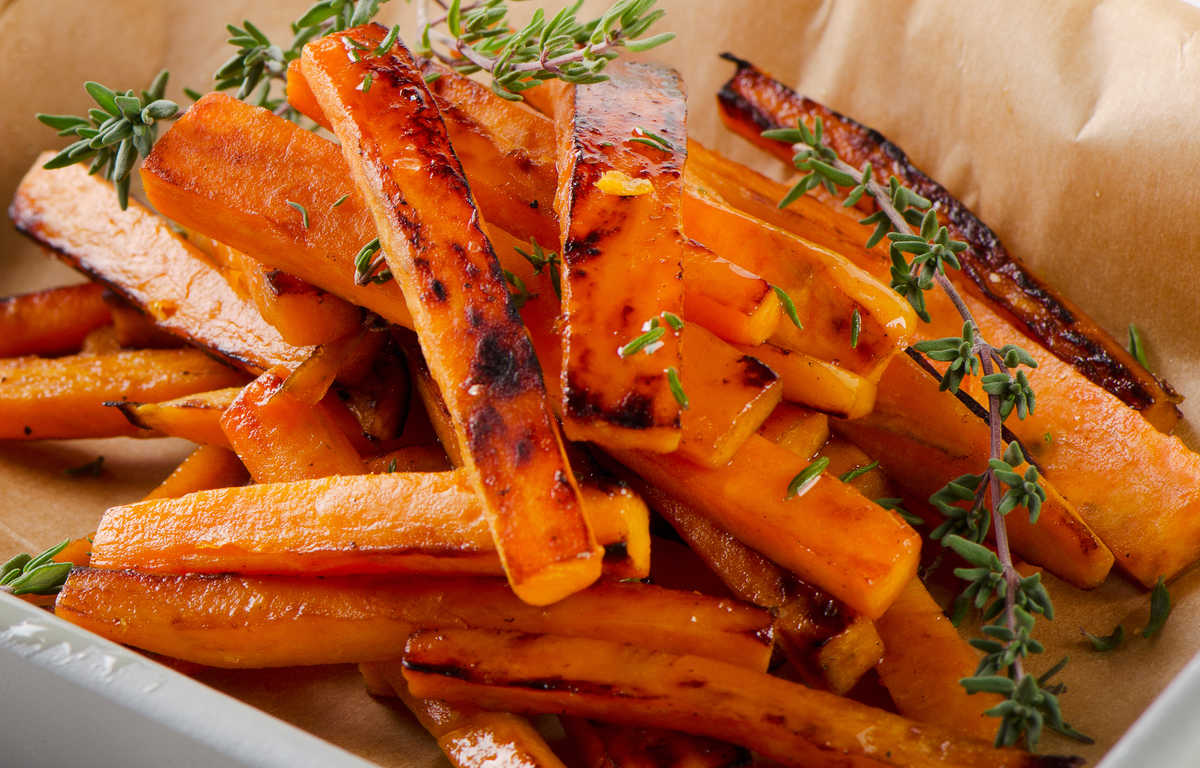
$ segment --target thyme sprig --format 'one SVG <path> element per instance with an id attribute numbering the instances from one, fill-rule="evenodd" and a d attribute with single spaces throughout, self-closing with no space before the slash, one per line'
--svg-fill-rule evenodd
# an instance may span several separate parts
<path id="1" fill-rule="evenodd" d="M 54 595 L 60 590 L 71 570 L 72 564 L 68 562 L 61 563 L 52 561 L 70 542 L 70 538 L 64 540 L 36 555 L 30 555 L 26 553 L 16 555 L 0 566 L 0 592 L 7 592 L 16 596 L 25 595 Z"/>
<path id="2" fill-rule="evenodd" d="M 955 574 L 969 583 L 956 602 L 951 616 L 960 622 L 972 605 L 982 614 L 984 637 L 971 642 L 985 654 L 975 675 L 961 681 L 969 693 L 988 691 L 1007 697 L 987 714 L 1001 718 L 995 744 L 1006 747 L 1022 741 L 1033 750 L 1044 727 L 1086 741 L 1063 720 L 1054 688 L 1044 688 L 1049 676 L 1037 679 L 1024 671 L 1024 659 L 1045 649 L 1033 637 L 1036 614 L 1053 619 L 1053 606 L 1038 574 L 1023 578 L 1014 565 L 1004 516 L 1022 506 L 1035 523 L 1045 496 L 1037 469 L 1028 463 L 1018 443 L 1004 444 L 1003 423 L 1014 410 L 1022 420 L 1035 408 L 1035 395 L 1021 366 L 1035 368 L 1037 362 L 1024 350 L 1011 344 L 999 348 L 988 343 L 967 304 L 946 275 L 946 268 L 961 269 L 958 257 L 969 245 L 951 238 L 947 227 L 940 225 L 932 202 L 904 186 L 894 175 L 882 185 L 869 162 L 858 170 L 841 159 L 825 140 L 823 121 L 818 117 L 811 128 L 800 120 L 796 127 L 764 131 L 762 136 L 794 145 L 793 165 L 804 174 L 778 204 L 782 208 L 820 186 L 836 197 L 846 190 L 843 206 L 856 206 L 864 196 L 874 199 L 877 210 L 860 221 L 874 227 L 867 248 L 888 239 L 892 288 L 902 295 L 924 321 L 930 321 L 924 294 L 936 285 L 950 300 L 963 320 L 962 335 L 916 343 L 913 349 L 946 365 L 939 388 L 956 394 L 967 376 L 978 376 L 988 399 L 989 464 L 981 473 L 959 476 L 929 499 L 946 519 L 930 536 L 963 558 L 970 567 L 956 569 Z M 996 552 L 981 544 L 990 530 L 995 538 Z"/>
<path id="3" fill-rule="evenodd" d="M 162 69 L 149 86 L 138 95 L 132 90 L 119 92 L 93 81 L 85 82 L 84 87 L 97 106 L 88 110 L 88 116 L 37 114 L 37 120 L 58 131 L 58 136 L 74 136 L 75 140 L 44 165 L 45 169 L 56 169 L 90 161 L 89 174 L 101 173 L 114 184 L 122 211 L 127 207 L 132 172 L 142 158 L 150 153 L 157 135 L 158 122 L 178 118 L 179 105 L 163 97 L 170 73 Z"/>
<path id="4" fill-rule="evenodd" d="M 538 8 L 529 23 L 513 31 L 510 25 L 508 4 L 503 0 L 481 0 L 477 2 L 435 0 L 441 15 L 430 17 L 428 0 L 418 0 L 418 25 L 422 32 L 418 54 L 436 59 L 463 74 L 488 72 L 494 93 L 509 100 L 520 100 L 522 92 L 551 78 L 578 85 L 605 81 L 604 69 L 620 50 L 645 51 L 670 41 L 675 35 L 668 33 L 646 36 L 653 25 L 663 17 L 665 11 L 655 8 L 656 0 L 618 0 L 597 18 L 581 22 L 577 16 L 583 1 L 578 0 L 549 18 Z M 651 137 L 645 136 L 651 146 L 656 146 Z"/>

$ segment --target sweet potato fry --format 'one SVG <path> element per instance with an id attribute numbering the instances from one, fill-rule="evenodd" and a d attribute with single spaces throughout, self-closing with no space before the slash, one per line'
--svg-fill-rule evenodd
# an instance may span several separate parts
<path id="1" fill-rule="evenodd" d="M 980 415 L 955 398 L 938 391 L 938 382 L 907 355 L 902 355 L 888 368 L 880 382 L 880 396 L 875 413 L 862 419 L 830 422 L 834 430 L 853 441 L 869 455 L 878 459 L 885 473 L 909 496 L 924 501 L 950 480 L 962 474 L 977 472 L 986 465 L 990 450 L 988 430 Z M 1013 549 L 1023 558 L 1084 589 L 1100 585 L 1113 565 L 1113 554 L 1081 519 L 1076 507 L 1062 497 L 1052 478 L 1043 478 L 1047 497 L 1036 524 L 1031 524 L 1024 509 L 1006 517 Z"/>
<path id="2" fill-rule="evenodd" d="M 95 283 L 85 283 L 21 295 L 0 298 L 0 358 L 15 357 L 27 355 L 51 355 L 78 352 L 86 336 L 93 331 L 112 322 L 112 315 L 104 297 L 105 287 Z"/>
<path id="3" fill-rule="evenodd" d="M 437 742 L 447 759 L 457 768 L 479 768 L 490 765 L 503 765 L 515 768 L 566 768 L 526 718 L 506 713 L 488 712 L 469 705 L 452 705 L 445 701 L 414 698 L 408 691 L 399 662 L 370 662 L 358 665 L 371 694 L 398 697 Z"/>
<path id="4" fill-rule="evenodd" d="M 207 252 L 239 295 L 253 303 L 265 320 L 279 331 L 284 340 L 296 346 L 308 346 L 328 343 L 352 333 L 362 324 L 363 314 L 359 308 L 282 271 L 266 267 L 260 262 L 225 244 L 215 242 Z"/>
<path id="5" fill-rule="evenodd" d="M 443 447 L 439 444 L 405 446 L 365 461 L 367 472 L 379 474 L 394 472 L 441 472 L 451 469 L 452 464 Z"/>
<path id="6" fill-rule="evenodd" d="M 620 461 L 647 480 L 688 505 L 808 583 L 821 588 L 868 617 L 877 617 L 883 612 L 915 572 L 921 538 L 896 514 L 884 510 L 832 477 L 823 476 L 796 498 L 785 498 L 789 483 L 809 462 L 757 435 L 750 437 L 725 468 L 700 468 L 676 456 L 630 451 L 612 452 Z M 829 533 L 852 528 L 856 534 L 850 538 Z"/>
<path id="7" fill-rule="evenodd" d="M 568 717 L 562 719 L 564 730 L 582 761 L 583 768 L 726 768 L 747 765 L 751 756 L 743 749 L 727 743 L 676 732 L 657 729 L 622 727 L 584 719 Z"/>
<path id="8" fill-rule="evenodd" d="M 548 248 L 559 239 L 557 218 L 553 206 L 557 178 L 553 121 L 520 104 L 503 100 L 481 84 L 434 63 L 425 63 L 425 70 L 440 75 L 430 86 L 445 119 L 448 133 L 487 221 L 504 227 L 521 241 L 534 240 Z M 684 316 L 733 343 L 760 344 L 776 329 L 781 317 L 781 305 L 766 281 L 710 251 L 707 247 L 689 241 L 684 246 Z M 304 78 L 296 61 L 288 69 L 288 98 L 293 107 L 328 128 L 328 124 Z"/>
<path id="9" fill-rule="evenodd" d="M 162 329 L 149 314 L 128 304 L 110 292 L 106 297 L 111 314 L 113 327 L 118 344 L 123 348 L 140 349 L 172 349 L 184 346 L 185 340 Z"/>
<path id="10" fill-rule="evenodd" d="M 684 409 L 681 416 L 682 436 L 678 449 L 680 455 L 705 466 L 718 467 L 728 463 L 738 449 L 766 420 L 782 397 L 782 386 L 774 372 L 754 357 L 745 355 L 699 326 L 687 325 L 681 331 L 682 350 L 685 360 L 694 361 L 683 370 L 682 385 L 689 401 L 697 403 L 697 407 Z"/>
<path id="11" fill-rule="evenodd" d="M 770 617 L 759 609 L 737 603 L 635 583 L 603 582 L 548 607 L 524 604 L 500 579 L 456 578 L 381 579 L 334 577 L 319 580 L 263 577 L 160 575 L 92 568 L 73 571 L 58 598 L 55 609 L 58 616 L 115 641 L 181 659 L 222 667 L 271 667 L 387 660 L 395 657 L 406 636 L 417 628 L 446 626 L 499 629 L 597 637 L 624 643 L 634 636 L 645 647 L 688 651 L 757 670 L 765 670 L 771 650 Z"/>
<path id="12" fill-rule="evenodd" d="M 917 721 L 932 723 L 961 731 L 986 740 L 994 737 L 996 721 L 983 713 L 1000 702 L 1001 697 L 993 694 L 967 694 L 959 681 L 975 674 L 980 654 L 966 643 L 919 580 L 914 579 L 902 592 L 893 605 L 875 624 L 886 648 L 877 669 L 881 681 L 888 690 L 900 714 Z"/>
<path id="13" fill-rule="evenodd" d="M 78 353 L 85 355 L 110 354 L 121 349 L 122 347 L 115 328 L 112 323 L 95 329 L 86 335 Z"/>
<path id="14" fill-rule="evenodd" d="M 679 181 L 686 156 L 685 99 L 679 74 L 660 66 L 616 63 L 606 69 L 607 79 L 588 88 L 563 87 L 555 108 L 559 178 L 554 207 L 560 223 L 562 262 L 562 384 L 564 429 L 571 440 L 589 440 L 607 447 L 668 453 L 680 446 L 680 403 L 670 387 L 668 372 L 681 370 L 680 342 L 665 316 L 683 317 L 683 263 Z M 653 341 L 626 352 L 629 343 L 653 330 L 650 324 L 661 328 Z M 638 289 L 630 289 L 629 278 L 637 277 Z"/>
<path id="15" fill-rule="evenodd" d="M 1032 337 L 1064 363 L 1140 412 L 1163 431 L 1169 431 L 1178 419 L 1178 396 L 1170 386 L 1138 365 L 1122 345 L 1070 301 L 1039 279 L 1018 259 L 1009 254 L 992 231 L 946 189 L 916 168 L 901 150 L 878 133 L 799 94 L 745 61 L 728 56 L 738 69 L 721 90 L 717 98 L 723 120 L 730 129 L 789 163 L 793 151 L 785 144 L 761 138 L 763 128 L 794 126 L 797 120 L 823 119 L 827 140 L 846 161 L 857 168 L 869 160 L 881 178 L 890 173 L 922 195 L 933 200 L 952 237 L 968 242 L 973 248 L 963 253 L 964 270 L 952 273 L 952 279 L 986 298 L 993 310 L 1016 322 L 1021 332 Z"/>
<path id="16" fill-rule="evenodd" d="M 865 497 L 874 500 L 895 495 L 883 471 L 876 466 L 872 467 L 873 458 L 847 439 L 839 435 L 833 435 L 819 451 L 819 455 L 830 460 L 827 471 L 831 475 L 840 477 L 849 474 L 854 474 L 847 482 Z"/>
<path id="17" fill-rule="evenodd" d="M 759 359 L 777 373 L 783 385 L 783 400 L 847 418 L 857 418 L 870 412 L 874 405 L 877 385 L 869 379 L 807 354 L 782 348 L 771 344 L 764 344 L 757 346 L 738 346 L 742 351 Z"/>
<path id="18" fill-rule="evenodd" d="M 231 446 L 257 483 L 266 483 L 319 478 L 337 475 L 356 475 L 364 472 L 362 461 L 350 440 L 320 404 L 309 405 L 283 389 L 286 371 L 273 370 L 265 373 L 245 387 L 220 418 L 220 425 Z"/>
<path id="19" fill-rule="evenodd" d="M 829 438 L 829 420 L 826 414 L 788 403 L 777 407 L 760 428 L 759 434 L 805 459 L 812 459 L 826 444 Z"/>
<path id="20" fill-rule="evenodd" d="M 40 166 L 50 158 L 45 153 L 21 181 L 9 212 L 18 229 L 49 248 L 67 263 L 103 283 L 154 318 L 158 326 L 207 349 L 234 364 L 257 373 L 277 364 L 293 365 L 301 361 L 308 351 L 285 342 L 248 301 L 241 299 L 197 249 L 172 231 L 166 222 L 135 202 L 121 212 L 110 185 L 78 165 L 49 172 Z"/>
<path id="21" fill-rule="evenodd" d="M 204 490 L 241 486 L 249 479 L 249 475 L 237 456 L 228 449 L 213 445 L 200 445 L 158 486 L 145 497 L 147 501 L 158 499 L 171 499 Z"/>
<path id="22" fill-rule="evenodd" d="M 305 45 L 301 69 L 340 141 L 350 172 L 372 213 L 391 273 L 402 287 L 426 360 L 451 414 L 467 470 L 488 513 L 499 554 L 515 591 L 533 604 L 547 604 L 582 588 L 600 576 L 602 553 L 588 527 L 574 479 L 564 457 L 560 436 L 547 408 L 541 372 L 529 338 L 510 300 L 508 289 L 436 107 L 408 51 L 398 44 L 385 54 L 352 62 L 346 58 L 343 37 L 376 47 L 387 33 L 377 24 L 329 36 Z M 367 92 L 358 87 L 369 71 L 377 84 Z"/>
<path id="23" fill-rule="evenodd" d="M 218 362 L 197 349 L 122 351 L 104 355 L 78 355 L 50 359 L 27 357 L 0 360 L 0 439 L 68 439 L 90 437 L 136 436 L 144 431 L 133 425 L 116 409 L 105 404 L 127 398 L 134 400 L 163 400 L 238 384 L 245 380 L 244 374 Z"/>
<path id="24" fill-rule="evenodd" d="M 781 323 L 772 339 L 775 343 L 833 363 L 846 370 L 875 380 L 889 360 L 909 343 L 916 331 L 917 319 L 908 303 L 883 283 L 842 256 L 737 210 L 713 195 L 693 194 L 685 196 L 683 211 L 686 232 L 720 253 L 729 253 L 736 262 L 786 291 L 795 304 L 803 329 L 790 322 Z M 856 344 L 852 341 L 852 318 L 857 312 L 861 325 Z"/>
<path id="25" fill-rule="evenodd" d="M 484 514 L 468 479 L 460 469 L 325 477 L 302 481 L 260 484 L 242 488 L 214 486 L 220 490 L 108 509 L 97 533 L 98 567 L 125 568 L 164 573 L 236 573 L 252 575 L 342 575 L 398 573 L 503 574 Z M 626 487 L 615 488 L 611 498 L 602 495 L 597 483 L 584 499 L 600 543 L 627 548 Z M 649 559 L 648 544 L 637 560 L 645 567 Z"/>
<path id="26" fill-rule="evenodd" d="M 227 448 L 230 443 L 220 427 L 220 416 L 234 401 L 242 390 L 242 386 L 222 389 L 190 395 L 158 403 L 119 402 L 114 404 L 133 426 L 170 436 L 183 438 L 201 445 L 209 445 Z"/>
<path id="27" fill-rule="evenodd" d="M 754 673 L 722 662 L 591 639 L 463 630 L 422 631 L 408 640 L 403 661 L 406 679 L 413 695 L 471 702 L 478 706 L 521 712 L 547 712 L 598 719 L 620 724 L 674 729 L 738 743 L 785 765 L 812 767 L 858 765 L 990 767 L 994 766 L 1078 766 L 1078 760 L 995 749 L 989 744 L 934 725 L 927 725 L 764 674 Z"/>

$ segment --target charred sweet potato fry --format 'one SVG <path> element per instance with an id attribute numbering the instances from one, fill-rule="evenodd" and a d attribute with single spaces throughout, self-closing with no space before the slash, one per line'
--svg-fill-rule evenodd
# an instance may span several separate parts
<path id="1" fill-rule="evenodd" d="M 105 404 L 123 399 L 150 400 L 168 399 L 238 384 L 244 381 L 244 374 L 217 361 L 196 349 L 120 351 L 104 355 L 76 355 L 51 359 L 28 357 L 0 360 L 0 439 L 69 439 L 91 437 L 136 436 L 144 431 L 130 423 L 119 411 Z"/>
<path id="2" fill-rule="evenodd" d="M 228 449 L 213 445 L 200 445 L 158 486 L 146 496 L 146 500 L 178 498 L 199 491 L 220 488 L 229 488 L 243 485 L 249 478 L 248 472 L 234 453 Z"/>
<path id="3" fill-rule="evenodd" d="M 857 168 L 869 160 L 878 174 L 893 174 L 916 192 L 933 201 L 941 219 L 953 237 L 971 245 L 962 255 L 964 269 L 951 277 L 984 297 L 995 310 L 1015 322 L 1021 332 L 1034 338 L 1067 365 L 1135 409 L 1161 430 L 1168 431 L 1177 422 L 1179 396 L 1172 388 L 1139 365 L 1121 345 L 1075 305 L 1031 273 L 1021 260 L 1008 253 L 993 232 L 943 187 L 914 166 L 902 150 L 872 130 L 800 94 L 743 60 L 727 56 L 738 68 L 717 96 L 723 122 L 733 131 L 789 163 L 793 152 L 786 144 L 761 138 L 761 132 L 768 128 L 794 126 L 798 118 L 810 123 L 818 117 L 823 120 L 827 140 L 844 160 Z"/>
<path id="4" fill-rule="evenodd" d="M 210 93 L 200 100 L 156 142 L 140 171 L 148 199 L 160 212 L 187 227 L 241 251 L 273 269 L 280 270 L 354 304 L 369 309 L 395 324 L 411 327 L 411 320 L 400 287 L 392 281 L 359 285 L 354 280 L 354 256 L 378 234 L 336 148 L 329 141 L 272 114 L 221 93 Z M 300 213 L 287 202 L 300 203 L 310 214 L 307 228 Z M 327 164 L 331 156 L 340 160 L 331 170 Z"/>
<path id="5" fill-rule="evenodd" d="M 120 210 L 110 185 L 78 165 L 49 172 L 40 166 L 49 159 L 48 153 L 29 171 L 19 185 L 9 212 L 18 229 L 49 248 L 65 262 L 103 283 L 154 318 L 158 326 L 256 373 L 278 364 L 293 365 L 304 359 L 306 349 L 286 343 L 275 329 L 264 321 L 252 305 L 238 296 L 202 253 L 171 230 L 167 223 L 134 201 L 125 211 Z"/>
<path id="6" fill-rule="evenodd" d="M 237 489 L 229 482 L 209 492 L 153 496 L 154 500 L 108 509 L 95 536 L 98 568 L 128 568 L 157 573 L 235 573 L 251 575 L 340 575 L 400 573 L 503 574 L 481 506 L 463 470 L 444 471 L 397 471 L 368 475 L 334 476 L 302 481 L 259 484 Z M 585 506 L 601 544 L 625 546 L 628 537 L 623 500 L 603 497 L 598 492 L 585 494 Z M 648 551 L 638 558 L 648 565 Z"/>
<path id="7" fill-rule="evenodd" d="M 847 418 L 857 418 L 870 412 L 875 403 L 876 384 L 869 379 L 807 354 L 782 348 L 768 343 L 756 346 L 738 345 L 740 350 L 757 358 L 777 373 L 783 385 L 783 400 Z"/>
<path id="8" fill-rule="evenodd" d="M 713 195 L 692 194 L 684 197 L 684 225 L 688 233 L 720 253 L 728 253 L 739 264 L 785 290 L 795 304 L 802 327 L 782 321 L 772 339 L 775 343 L 813 356 L 869 378 L 877 378 L 888 361 L 912 340 L 918 320 L 907 302 L 887 286 L 840 255 L 737 210 Z M 856 312 L 861 325 L 856 344 L 852 338 L 852 320 Z"/>
<path id="9" fill-rule="evenodd" d="M 86 336 L 93 331 L 112 322 L 112 315 L 104 297 L 105 287 L 95 283 L 86 283 L 20 295 L 0 298 L 0 358 L 15 357 L 27 355 L 51 355 L 78 352 Z"/>
<path id="10" fill-rule="evenodd" d="M 265 320 L 274 327 L 288 343 L 298 346 L 319 345 L 339 339 L 355 331 L 362 323 L 362 311 L 357 307 L 280 270 L 268 268 L 260 262 L 225 244 L 215 242 L 207 252 L 239 295 L 253 303 Z"/>
<path id="11" fill-rule="evenodd" d="M 369 662 L 358 665 L 371 694 L 398 697 L 436 741 L 446 758 L 457 768 L 476 768 L 487 765 L 503 765 L 518 768 L 566 768 L 527 719 L 507 713 L 489 712 L 464 704 L 453 705 L 442 700 L 420 699 L 409 695 L 400 662 Z"/>
<path id="12" fill-rule="evenodd" d="M 834 430 L 850 439 L 869 455 L 878 459 L 884 471 L 908 496 L 924 501 L 950 480 L 985 466 L 990 452 L 988 429 L 981 415 L 953 397 L 938 392 L 938 382 L 907 355 L 902 355 L 888 368 L 880 382 L 880 396 L 875 413 L 860 420 L 832 420 Z M 1081 518 L 1076 508 L 1056 490 L 1053 478 L 1042 479 L 1048 496 L 1036 524 L 1031 524 L 1025 510 L 1007 516 L 1006 521 L 1013 548 L 1023 558 L 1084 589 L 1100 585 L 1113 565 L 1113 554 Z"/>
<path id="13" fill-rule="evenodd" d="M 362 461 L 349 439 L 320 404 L 309 405 L 283 389 L 286 371 L 273 370 L 265 373 L 245 387 L 220 418 L 220 425 L 231 446 L 257 483 L 266 483 L 319 478 L 335 475 L 356 475 L 364 472 Z"/>
<path id="14" fill-rule="evenodd" d="M 429 86 L 442 112 L 452 142 L 486 220 L 503 227 L 524 242 L 532 239 L 548 248 L 559 239 L 557 218 L 553 205 L 557 180 L 553 121 L 521 104 L 501 99 L 481 84 L 434 63 L 425 63 L 426 71 L 440 75 Z M 780 323 L 781 306 L 769 284 L 760 277 L 715 254 L 703 245 L 690 241 L 683 245 L 684 316 L 733 343 L 758 344 L 766 340 Z M 329 126 L 295 61 L 288 69 L 288 97 L 292 106 L 319 123 Z"/>
<path id="15" fill-rule="evenodd" d="M 688 505 L 764 555 L 814 586 L 820 587 L 868 617 L 879 617 L 915 572 L 920 548 L 920 538 L 899 516 L 882 509 L 833 477 L 823 476 L 796 498 L 786 498 L 789 483 L 809 462 L 755 434 L 742 445 L 728 465 L 715 469 L 698 467 L 676 456 L 629 451 L 612 452 L 620 461 L 642 477 Z M 829 532 L 853 529 L 856 535 L 849 538 Z"/>
<path id="16" fill-rule="evenodd" d="M 683 240 L 680 217 L 680 179 L 686 155 L 685 98 L 677 72 L 647 64 L 616 63 L 607 70 L 608 79 L 587 88 L 563 88 L 555 108 L 559 178 L 554 206 L 560 223 L 563 268 L 562 383 L 564 429 L 572 440 L 591 440 L 607 447 L 668 453 L 680 446 L 680 406 L 668 378 L 681 369 L 680 341 L 665 316 L 683 317 Z M 636 349 L 627 345 L 653 331 L 658 337 Z"/>
<path id="17" fill-rule="evenodd" d="M 403 290 L 425 358 L 449 409 L 467 470 L 488 513 L 499 554 L 513 587 L 521 597 L 539 605 L 555 601 L 590 584 L 600 574 L 602 553 L 589 529 L 557 429 L 548 410 L 538 361 L 490 244 L 482 230 L 479 215 L 435 103 L 409 53 L 399 43 L 383 55 L 352 61 L 346 57 L 343 37 L 376 48 L 387 33 L 377 24 L 326 37 L 306 45 L 301 61 L 304 75 L 339 139 L 352 176 L 374 218 L 390 271 Z M 367 92 L 358 87 L 369 71 L 376 84 Z"/>
<path id="18" fill-rule="evenodd" d="M 745 355 L 698 326 L 686 325 L 681 332 L 684 359 L 694 362 L 684 368 L 681 385 L 690 403 L 681 416 L 682 438 L 677 451 L 680 455 L 705 466 L 719 467 L 727 463 L 738 449 L 762 424 L 781 400 L 782 386 L 774 372 L 754 357 Z"/>
<path id="19" fill-rule="evenodd" d="M 667 728 L 730 741 L 790 766 L 960 766 L 964 768 L 1058 766 L 1078 765 L 1074 759 L 1035 755 L 1012 749 L 997 750 L 985 742 L 937 726 L 922 724 L 837 696 L 698 656 L 683 656 L 600 640 L 464 630 L 418 632 L 407 642 L 403 664 L 411 693 L 517 712 L 543 712 L 585 717 L 626 725 Z"/>
<path id="20" fill-rule="evenodd" d="M 914 578 L 876 625 L 885 649 L 877 669 L 881 682 L 887 688 L 900 714 L 917 721 L 933 723 L 986 739 L 994 738 L 996 721 L 983 713 L 1003 699 L 995 694 L 967 694 L 959 681 L 975 674 L 980 654 L 965 642 L 920 581 Z"/>
<path id="21" fill-rule="evenodd" d="M 234 401 L 242 390 L 242 386 L 217 390 L 190 395 L 158 403 L 118 402 L 114 404 L 132 425 L 169 436 L 183 438 L 199 444 L 227 448 L 230 442 L 220 427 L 220 416 Z"/>
<path id="22" fill-rule="evenodd" d="M 112 640 L 176 658 L 219 667 L 271 667 L 387 660 L 395 657 L 404 640 L 416 628 L 445 626 L 502 629 L 604 638 L 623 643 L 634 636 L 645 647 L 685 651 L 723 659 L 747 669 L 765 670 L 771 650 L 770 617 L 756 607 L 637 583 L 604 582 L 547 607 L 524 604 L 500 579 L 454 578 L 382 579 L 334 577 L 319 580 L 275 577 L 161 575 L 93 568 L 73 571 L 56 602 L 56 615 Z"/>
<path id="23" fill-rule="evenodd" d="M 624 727 L 578 718 L 561 718 L 564 729 L 584 768 L 675 768 L 685 766 L 689 768 L 729 768 L 748 764 L 751 756 L 743 749 L 723 742 L 661 729 Z"/>

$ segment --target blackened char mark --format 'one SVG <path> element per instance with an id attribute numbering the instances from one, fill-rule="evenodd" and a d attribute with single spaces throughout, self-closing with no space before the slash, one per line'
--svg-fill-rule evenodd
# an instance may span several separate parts
<path id="1" fill-rule="evenodd" d="M 761 389 L 779 380 L 776 372 L 756 358 L 749 355 L 744 355 L 738 359 L 742 374 L 742 384 L 748 388 Z"/>
<path id="2" fill-rule="evenodd" d="M 1156 394 L 1142 383 L 1143 378 L 1116 357 L 1103 341 L 1078 331 L 1074 314 L 1048 287 L 1008 253 L 994 232 L 952 194 L 915 166 L 902 149 L 875 130 L 802 95 L 758 70 L 749 62 L 727 53 L 721 55 L 738 66 L 735 75 L 721 87 L 717 98 L 726 111 L 762 131 L 783 126 L 760 104 L 792 104 L 805 113 L 824 116 L 830 143 L 853 165 L 869 160 L 877 167 L 886 168 L 914 190 L 932 201 L 943 213 L 953 236 L 969 243 L 973 247 L 961 256 L 963 271 L 981 294 L 1003 310 L 1051 352 L 1133 408 L 1140 410 L 1155 404 Z M 1176 392 L 1166 381 L 1156 379 L 1167 398 L 1176 399 Z M 1009 291 L 999 290 L 1011 286 L 1020 294 L 1018 302 Z M 832 123 L 840 123 L 844 130 L 830 130 Z M 745 94 L 763 94 L 755 100 Z M 1031 311 L 1026 306 L 1031 304 L 1038 309 Z M 1005 278 L 994 282 L 996 275 Z"/>
<path id="3" fill-rule="evenodd" d="M 505 424 L 501 415 L 491 404 L 485 402 L 473 411 L 468 420 L 467 427 L 468 437 L 473 453 L 481 455 L 488 452 L 492 446 L 505 441 Z"/>
<path id="4" fill-rule="evenodd" d="M 639 392 L 629 392 L 613 407 L 606 406 L 598 396 L 585 387 L 581 387 L 572 381 L 568 382 L 565 394 L 566 411 L 570 417 L 584 421 L 599 421 L 612 424 L 625 429 L 649 429 L 655 427 L 653 409 L 653 399 Z"/>
<path id="5" fill-rule="evenodd" d="M 534 350 L 526 334 L 519 327 L 485 331 L 478 339 L 472 361 L 472 383 L 484 387 L 490 397 L 508 399 L 541 387 L 541 377 Z"/>

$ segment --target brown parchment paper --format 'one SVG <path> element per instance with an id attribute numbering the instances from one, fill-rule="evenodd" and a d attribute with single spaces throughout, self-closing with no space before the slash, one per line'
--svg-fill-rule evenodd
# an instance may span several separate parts
<path id="1" fill-rule="evenodd" d="M 679 39 L 652 55 L 683 70 L 690 92 L 690 131 L 701 140 L 760 168 L 773 168 L 758 153 L 721 130 L 712 97 L 731 67 L 715 57 L 725 49 L 751 59 L 798 89 L 884 132 L 989 223 L 1008 246 L 1120 338 L 1131 320 L 1145 330 L 1152 365 L 1188 397 L 1180 433 L 1194 448 L 1200 417 L 1200 307 L 1196 299 L 1200 253 L 1200 131 L 1200 10 L 1177 0 L 912 0 L 660 0 Z M 0 94 L 0 198 L 7 201 L 22 173 L 54 137 L 31 118 L 34 111 L 77 112 L 85 108 L 84 79 L 141 87 L 163 65 L 173 70 L 173 95 L 185 84 L 204 90 L 211 72 L 228 56 L 222 25 L 248 17 L 282 40 L 286 24 L 307 6 L 307 0 L 104 0 L 13 0 L 0 4 Z M 1063 704 L 1071 721 L 1098 740 L 1092 748 L 1051 741 L 1046 748 L 1099 759 L 1200 647 L 1200 571 L 1194 569 L 1171 585 L 1176 610 L 1162 635 L 1151 642 L 1135 638 L 1116 654 L 1092 654 L 1080 643 L 1080 628 L 1106 634 L 1120 620 L 1134 632 L 1145 623 L 1147 598 L 1118 575 L 1088 595 L 1049 578 L 1059 615 L 1039 630 L 1051 648 L 1034 670 L 1070 653 Z M 91 531 L 106 506 L 136 499 L 165 476 L 188 449 L 180 440 L 120 440 L 0 445 L 0 555 Z M 385 766 L 441 764 L 437 750 L 402 709 L 366 697 L 352 667 L 258 672 L 187 670 L 211 684 Z M 47 260 L 7 226 L 0 228 L 0 294 L 77 281 L 73 272 Z M 103 478 L 66 479 L 61 471 L 102 453 L 107 459 Z M 384 17 L 404 21 L 412 7 L 393 1 Z"/>

